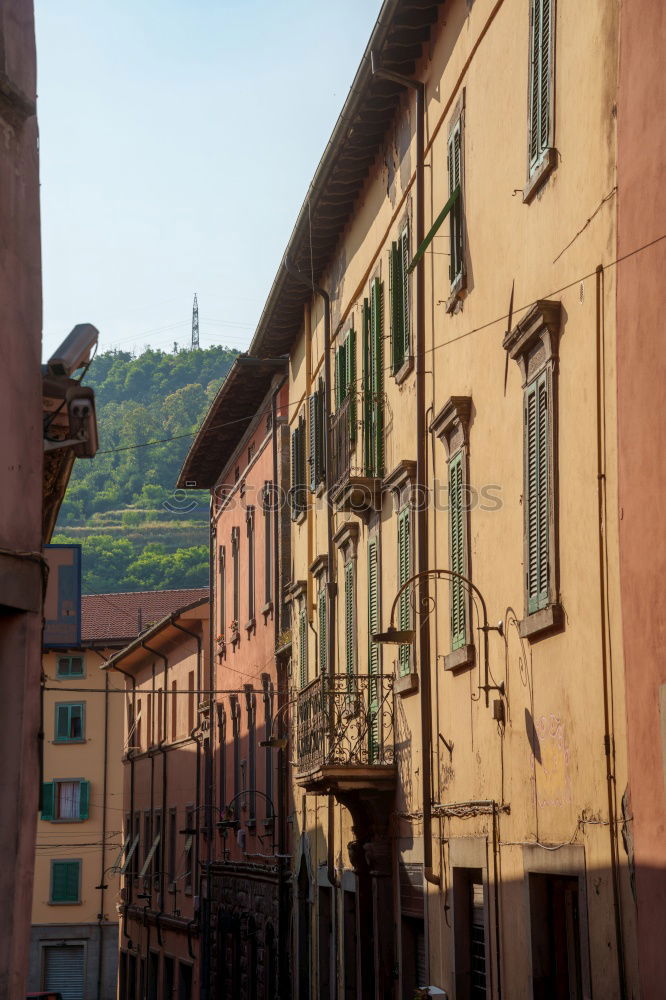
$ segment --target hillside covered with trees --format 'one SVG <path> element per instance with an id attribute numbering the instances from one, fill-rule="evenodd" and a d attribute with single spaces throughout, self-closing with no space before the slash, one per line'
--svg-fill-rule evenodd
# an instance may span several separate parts
<path id="1" fill-rule="evenodd" d="M 85 379 L 96 391 L 100 451 L 92 461 L 76 461 L 53 542 L 79 542 L 83 548 L 83 591 L 89 593 L 202 586 L 208 583 L 208 494 L 177 495 L 174 491 L 177 476 L 193 436 L 232 363 L 237 352 L 218 346 L 193 351 L 185 350 L 170 353 L 149 349 L 137 357 L 123 351 L 110 351 L 95 358 Z"/>

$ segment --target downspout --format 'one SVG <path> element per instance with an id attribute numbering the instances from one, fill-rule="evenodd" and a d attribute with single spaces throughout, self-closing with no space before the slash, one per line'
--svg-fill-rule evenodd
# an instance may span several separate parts
<path id="1" fill-rule="evenodd" d="M 129 755 L 130 771 L 130 848 L 134 838 L 134 804 L 135 778 L 134 757 Z M 132 686 L 132 696 L 133 716 L 135 728 L 137 723 L 136 714 L 136 680 L 133 675 L 114 664 L 111 669 L 122 674 L 125 678 L 129 678 Z M 127 931 L 127 906 L 132 902 L 133 896 L 133 880 L 130 876 L 129 883 L 129 900 L 125 901 L 125 907 L 123 913 L 123 936 L 130 941 L 130 936 Z"/>
<path id="2" fill-rule="evenodd" d="M 425 265 L 423 255 L 416 265 L 416 335 L 415 339 L 417 468 L 415 490 L 417 502 L 417 574 L 426 574 L 429 567 L 428 536 L 428 499 L 427 436 L 425 390 Z M 431 884 L 441 885 L 441 875 L 434 874 L 432 862 L 432 819 L 431 815 L 432 749 L 430 636 L 427 615 L 423 615 L 418 631 L 419 645 L 421 714 L 424 878 Z M 372 76 L 393 81 L 416 92 L 416 181 L 415 185 L 416 247 L 420 246 L 424 238 L 424 223 L 425 87 L 424 83 L 378 67 L 375 53 L 371 52 Z M 419 582 L 419 607 L 429 607 L 429 582 L 427 576 L 421 575 Z"/>
<path id="3" fill-rule="evenodd" d="M 214 805 L 215 791 L 217 784 L 214 772 L 215 757 L 214 750 L 214 725 L 216 698 L 214 692 L 216 688 L 216 662 L 213 635 L 216 611 L 213 600 L 215 580 L 216 525 L 213 521 L 213 495 L 211 495 L 211 514 L 209 530 L 209 609 L 208 632 L 209 662 L 209 681 L 207 685 L 210 723 L 208 746 L 209 767 L 204 763 L 204 771 L 209 775 L 210 787 L 205 790 L 206 802 Z M 210 874 L 212 859 L 212 840 L 213 836 L 210 804 L 206 811 L 208 830 L 206 849 L 206 898 L 200 902 L 206 909 L 203 915 L 203 924 L 201 938 L 201 960 L 200 995 L 203 1000 L 208 1000 L 210 984 L 211 923 L 209 918 Z M 220 809 L 225 804 L 221 802 Z"/>
<path id="4" fill-rule="evenodd" d="M 615 803 L 615 743 L 612 713 L 612 693 L 609 689 L 609 654 L 607 634 L 608 623 L 606 606 L 607 596 L 607 548 L 606 527 L 607 521 L 605 443 L 605 386 L 603 381 L 605 364 L 604 321 L 604 269 L 600 264 L 596 270 L 596 377 L 598 534 L 600 623 L 605 757 L 613 902 L 618 972 L 621 1000 L 626 1000 L 627 992 L 622 916 L 621 891 L 619 881 L 619 865 L 617 835 L 617 815 Z"/>
<path id="5" fill-rule="evenodd" d="M 286 255 L 283 261 L 286 270 L 293 278 L 321 297 L 324 304 L 324 378 L 325 382 L 324 405 L 325 432 L 324 437 L 324 465 L 327 521 L 328 591 L 328 625 L 327 650 L 328 668 L 331 675 L 335 674 L 336 630 L 335 622 L 336 610 L 336 568 L 335 549 L 333 541 L 334 530 L 332 505 L 329 498 L 331 465 L 330 460 L 330 424 L 331 420 L 330 405 L 331 380 L 330 375 L 330 347 L 331 331 L 330 298 L 329 293 L 309 279 L 299 270 Z M 329 794 L 328 817 L 327 869 L 327 875 L 330 885 L 335 888 L 339 887 L 339 880 L 335 871 L 333 842 L 334 834 L 334 802 Z"/>
<path id="6" fill-rule="evenodd" d="M 156 925 L 159 945 L 162 946 L 160 919 L 164 910 L 165 886 L 164 882 L 165 836 L 167 825 L 167 750 L 165 746 L 166 738 L 167 713 L 166 711 L 168 683 L 168 657 L 142 641 L 141 645 L 144 649 L 163 660 L 164 668 L 164 686 L 162 720 L 162 731 L 159 735 L 159 749 L 162 755 L 162 820 L 160 834 L 161 839 L 160 850 L 161 859 L 159 877 L 160 881 L 159 904 L 159 909 L 156 916 Z M 151 796 L 151 811 L 152 809 L 152 794 Z M 152 886 L 151 888 L 151 903 L 152 901 Z"/>

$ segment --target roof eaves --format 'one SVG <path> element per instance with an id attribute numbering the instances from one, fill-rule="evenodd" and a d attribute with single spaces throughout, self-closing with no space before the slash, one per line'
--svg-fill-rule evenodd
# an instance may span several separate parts
<path id="1" fill-rule="evenodd" d="M 104 670 L 111 669 L 136 650 L 142 647 L 146 640 L 153 638 L 187 612 L 191 611 L 210 601 L 207 595 L 165 616 L 137 637 L 117 653 L 102 663 L 99 669 Z"/>

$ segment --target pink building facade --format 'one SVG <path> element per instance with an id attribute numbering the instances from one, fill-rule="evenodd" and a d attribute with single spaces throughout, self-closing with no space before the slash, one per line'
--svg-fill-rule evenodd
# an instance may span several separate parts
<path id="1" fill-rule="evenodd" d="M 196 484 L 211 489 L 211 536 L 213 544 L 213 598 L 211 612 L 215 685 L 213 723 L 215 833 L 208 889 L 210 934 L 207 961 L 210 995 L 223 1000 L 286 996 L 289 943 L 288 926 L 287 760 L 279 735 L 286 731 L 286 667 L 278 651 L 286 617 L 279 586 L 280 566 L 288 563 L 288 510 L 284 502 L 289 465 L 284 367 L 280 362 L 260 362 L 240 356 L 226 379 L 186 460 L 179 485 Z M 224 428 L 229 428 L 209 438 L 207 427 Z"/>
<path id="2" fill-rule="evenodd" d="M 201 940 L 205 930 L 201 910 L 201 873 L 206 867 L 210 844 L 211 820 L 205 809 L 206 787 L 210 786 L 209 708 L 210 666 L 208 651 L 209 622 L 208 597 L 203 597 L 163 618 L 103 665 L 124 680 L 127 694 L 124 742 L 124 785 L 123 796 L 124 842 L 120 871 L 122 879 L 120 914 L 118 993 L 120 1000 L 142 1000 L 146 997 L 178 997 L 182 1000 L 199 1000 Z"/>

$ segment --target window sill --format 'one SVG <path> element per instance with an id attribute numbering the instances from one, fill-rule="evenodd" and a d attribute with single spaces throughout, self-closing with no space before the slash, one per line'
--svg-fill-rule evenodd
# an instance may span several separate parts
<path id="1" fill-rule="evenodd" d="M 466 291 L 467 286 L 466 275 L 464 270 L 455 280 L 451 285 L 450 293 L 446 303 L 446 309 L 447 313 L 452 313 L 456 310 Z"/>
<path id="2" fill-rule="evenodd" d="M 326 485 L 325 480 L 319 482 L 314 491 L 314 496 L 319 499 L 325 494 Z"/>
<path id="3" fill-rule="evenodd" d="M 563 629 L 564 625 L 564 612 L 560 603 L 552 604 L 541 610 L 528 615 L 519 623 L 519 633 L 522 638 L 526 638 L 533 642 Z"/>
<path id="4" fill-rule="evenodd" d="M 273 612 L 273 602 L 271 601 L 266 602 L 261 611 L 261 613 L 264 617 L 265 621 Z"/>
<path id="5" fill-rule="evenodd" d="M 292 515 L 292 519 L 293 523 L 300 525 L 304 523 L 306 519 L 307 515 L 307 511 L 306 509 Z"/>
<path id="6" fill-rule="evenodd" d="M 82 818 L 78 817 L 66 818 L 55 818 L 43 820 L 40 814 L 40 821 L 53 823 L 60 824 L 68 824 L 81 823 L 87 821 Z"/>
<path id="7" fill-rule="evenodd" d="M 50 900 L 47 905 L 50 906 L 60 907 L 61 906 L 78 906 L 82 905 L 82 900 L 72 901 L 56 901 Z"/>
<path id="8" fill-rule="evenodd" d="M 530 204 L 541 186 L 557 165 L 557 150 L 553 147 L 549 147 L 545 152 L 543 160 L 528 180 L 523 192 L 523 204 Z"/>
<path id="9" fill-rule="evenodd" d="M 419 680 L 417 672 L 411 672 L 408 674 L 402 675 L 396 674 L 393 686 L 394 692 L 399 694 L 404 697 L 419 691 Z"/>
<path id="10" fill-rule="evenodd" d="M 403 363 L 400 368 L 393 372 L 393 376 L 397 385 L 401 385 L 407 378 L 413 369 L 414 367 L 414 360 L 412 356 L 409 356 Z"/>
<path id="11" fill-rule="evenodd" d="M 70 744 L 82 744 L 87 742 L 87 738 L 73 738 L 69 739 L 61 738 L 56 738 L 51 742 L 55 745 Z"/>
<path id="12" fill-rule="evenodd" d="M 472 644 L 466 644 L 458 649 L 444 656 L 444 669 L 448 671 L 457 671 L 474 666 L 475 662 L 475 646 Z"/>
<path id="13" fill-rule="evenodd" d="M 256 620 L 253 616 L 245 625 L 244 627 L 248 635 L 248 637 L 252 634 L 256 632 Z"/>

